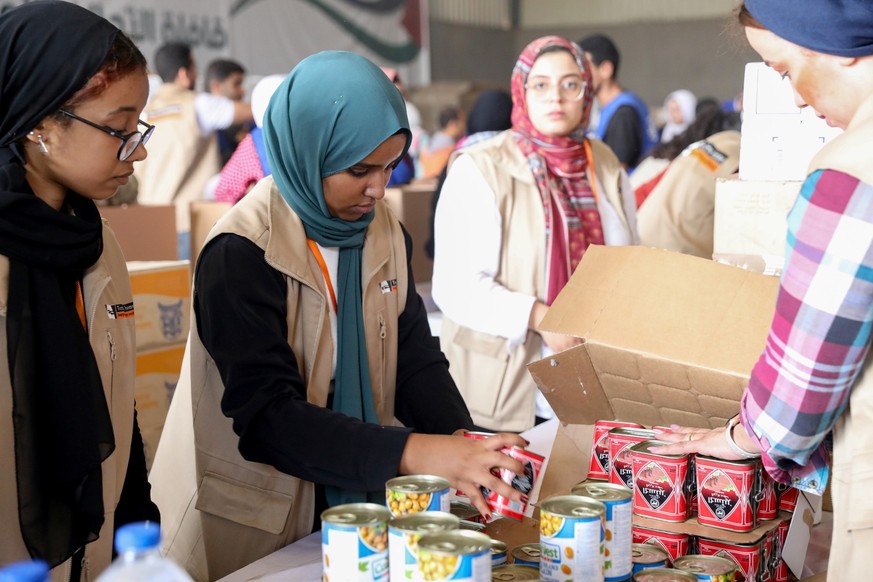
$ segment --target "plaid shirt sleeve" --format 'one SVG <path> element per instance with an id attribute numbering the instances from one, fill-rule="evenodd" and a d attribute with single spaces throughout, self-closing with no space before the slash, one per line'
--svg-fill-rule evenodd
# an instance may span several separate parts
<path id="1" fill-rule="evenodd" d="M 852 387 L 862 367 L 869 348 L 873 315 L 873 187 L 841 172 L 825 170 L 815 172 L 808 177 L 789 216 L 785 267 L 781 278 L 774 316 L 764 351 L 754 368 L 741 404 L 742 421 L 749 434 L 761 447 L 764 466 L 775 479 L 813 493 L 822 494 L 829 475 L 826 438 L 847 405 Z"/>

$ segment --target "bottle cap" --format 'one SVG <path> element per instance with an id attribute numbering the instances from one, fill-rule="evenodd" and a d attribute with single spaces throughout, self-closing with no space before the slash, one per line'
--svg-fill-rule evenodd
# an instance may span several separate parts
<path id="1" fill-rule="evenodd" d="M 160 526 L 154 522 L 145 521 L 128 524 L 118 529 L 115 536 L 115 548 L 117 552 L 122 553 L 130 551 L 142 550 L 156 548 L 160 545 Z"/>
<path id="2" fill-rule="evenodd" d="M 0 582 L 45 582 L 48 578 L 49 569 L 48 564 L 40 560 L 26 561 L 11 564 L 1 569 L 0 570 Z"/>

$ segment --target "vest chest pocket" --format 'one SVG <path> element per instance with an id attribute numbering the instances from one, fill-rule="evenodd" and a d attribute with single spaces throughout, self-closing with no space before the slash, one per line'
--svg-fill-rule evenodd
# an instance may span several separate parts
<path id="1" fill-rule="evenodd" d="M 285 528 L 289 514 L 293 508 L 294 498 L 279 492 L 262 489 L 212 473 L 206 473 L 199 487 L 196 508 L 200 511 L 249 527 L 255 528 L 276 535 L 281 534 Z"/>

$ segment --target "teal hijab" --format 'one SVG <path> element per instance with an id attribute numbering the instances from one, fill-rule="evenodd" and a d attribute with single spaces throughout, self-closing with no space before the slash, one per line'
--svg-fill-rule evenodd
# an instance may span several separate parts
<path id="1" fill-rule="evenodd" d="M 404 155 L 411 139 L 404 101 L 396 87 L 377 66 L 365 58 L 350 52 L 325 51 L 306 58 L 295 67 L 273 95 L 264 116 L 263 133 L 273 178 L 281 195 L 303 222 L 307 236 L 324 247 L 339 247 L 337 298 L 337 363 L 332 410 L 372 423 L 380 423 L 374 406 L 364 331 L 361 273 L 363 243 L 373 216 L 372 212 L 353 222 L 330 216 L 322 191 L 322 179 L 345 170 L 359 162 L 395 133 L 404 132 L 407 137 Z M 365 500 L 365 494 L 328 487 L 327 496 L 331 506 Z"/>

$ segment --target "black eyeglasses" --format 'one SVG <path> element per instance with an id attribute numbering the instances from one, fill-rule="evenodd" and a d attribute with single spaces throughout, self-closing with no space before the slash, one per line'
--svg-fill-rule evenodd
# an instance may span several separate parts
<path id="1" fill-rule="evenodd" d="M 61 109 L 60 113 L 79 121 L 121 140 L 121 145 L 117 153 L 117 158 L 121 161 L 127 160 L 135 151 L 140 144 L 146 145 L 154 130 L 155 126 L 138 119 L 138 124 L 146 127 L 145 132 L 135 131 L 129 134 L 125 135 L 109 127 L 97 124 L 68 111 Z"/>

